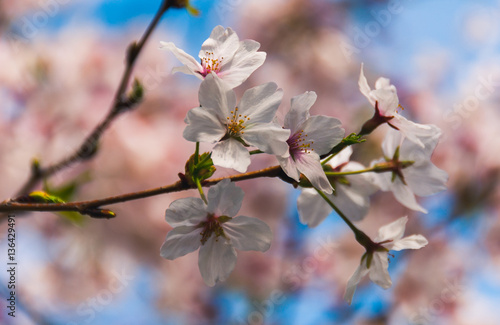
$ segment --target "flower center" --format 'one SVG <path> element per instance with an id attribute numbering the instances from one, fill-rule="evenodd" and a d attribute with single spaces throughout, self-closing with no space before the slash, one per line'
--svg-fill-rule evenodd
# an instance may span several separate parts
<path id="1" fill-rule="evenodd" d="M 308 135 L 303 131 L 305 130 L 300 130 L 300 131 L 293 134 L 287 141 L 288 145 L 289 145 L 289 149 L 291 156 L 295 159 L 297 155 L 306 154 L 310 154 L 310 153 L 315 150 L 310 146 L 315 142 L 313 141 L 307 141 L 308 139 L 307 140 Z"/>
<path id="2" fill-rule="evenodd" d="M 243 134 L 245 134 L 243 130 L 247 127 L 243 124 L 251 119 L 249 117 L 245 115 L 238 114 L 238 109 L 237 107 L 232 111 L 230 112 L 231 116 L 227 117 L 227 125 L 226 123 L 228 135 L 231 137 L 238 137 Z"/>
<path id="3" fill-rule="evenodd" d="M 214 53 L 212 52 L 206 51 L 205 53 L 205 57 L 201 58 L 201 64 L 203 68 L 203 70 L 200 74 L 204 77 L 205 77 L 213 71 L 217 74 L 221 71 L 220 70 L 222 63 L 223 57 L 217 58 L 214 57 Z"/>
<path id="4" fill-rule="evenodd" d="M 212 234 L 215 234 L 216 238 L 217 241 L 220 236 L 226 237 L 224 233 L 224 231 L 221 225 L 221 224 L 224 220 L 219 220 L 219 218 L 212 214 L 208 214 L 207 216 L 207 220 L 202 222 L 197 226 L 202 229 L 200 233 L 201 237 L 200 241 L 203 246 L 209 238 L 210 238 Z"/>

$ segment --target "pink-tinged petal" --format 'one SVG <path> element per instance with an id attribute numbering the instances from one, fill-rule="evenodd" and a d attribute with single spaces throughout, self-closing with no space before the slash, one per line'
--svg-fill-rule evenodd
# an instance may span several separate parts
<path id="1" fill-rule="evenodd" d="M 379 229 L 377 237 L 375 238 L 375 242 L 381 242 L 389 240 L 393 241 L 392 243 L 402 238 L 403 236 L 408 218 L 407 216 L 400 218 L 393 222 L 383 226 Z"/>
<path id="2" fill-rule="evenodd" d="M 201 83 L 199 91 L 199 102 L 203 109 L 209 108 L 213 109 L 221 123 L 225 123 L 227 117 L 234 115 L 229 113 L 236 107 L 236 96 L 233 90 L 218 77 L 213 73 L 206 76 L 205 80 Z"/>
<path id="3" fill-rule="evenodd" d="M 230 87 L 234 88 L 240 85 L 258 68 L 264 63 L 266 56 L 266 52 L 256 52 L 260 46 L 258 42 L 251 40 L 245 40 L 240 42 L 239 47 L 231 60 L 223 60 L 220 72 L 219 74 Z"/>
<path id="4" fill-rule="evenodd" d="M 236 249 L 246 251 L 251 250 L 264 252 L 268 250 L 271 244 L 272 238 L 272 232 L 268 225 L 262 221 L 258 219 L 245 216 L 238 216 L 227 222 L 222 225 L 224 232 L 230 239 L 231 243 Z"/>
<path id="5" fill-rule="evenodd" d="M 245 146 L 237 140 L 232 138 L 219 142 L 213 149 L 212 154 L 212 158 L 214 165 L 215 165 L 227 168 L 232 168 L 236 170 L 241 173 L 247 172 L 246 171 L 251 162 L 249 153 Z"/>
<path id="6" fill-rule="evenodd" d="M 265 124 L 261 124 L 255 125 L 244 130 L 244 134 L 241 137 L 246 143 L 257 148 L 266 153 L 279 156 L 288 156 L 288 146 L 287 141 L 290 135 L 290 130 L 284 129 L 273 123 L 267 123 Z"/>
<path id="7" fill-rule="evenodd" d="M 362 262 L 348 281 L 346 289 L 344 296 L 344 300 L 350 305 L 357 286 L 360 281 L 369 271 L 366 267 L 366 263 Z"/>
<path id="8" fill-rule="evenodd" d="M 244 115 L 250 118 L 244 125 L 249 125 L 263 123 L 271 123 L 282 100 L 283 92 L 281 89 L 277 89 L 277 84 L 270 82 L 246 90 L 238 106 L 240 114 Z"/>
<path id="9" fill-rule="evenodd" d="M 283 171 L 291 178 L 298 182 L 300 179 L 300 174 L 297 168 L 297 165 L 294 159 L 290 156 L 286 157 L 286 158 L 278 156 L 276 156 L 277 159 Z"/>
<path id="10" fill-rule="evenodd" d="M 442 191 L 446 190 L 446 183 L 448 179 L 448 174 L 444 171 L 438 168 L 429 161 L 424 163 L 418 164 L 405 169 L 403 172 L 406 182 L 411 189 L 416 195 L 423 196 L 432 195 Z"/>
<path id="11" fill-rule="evenodd" d="M 351 148 L 350 146 L 345 148 L 338 153 L 331 159 L 329 160 L 328 165 L 329 165 L 334 168 L 335 168 L 350 161 L 350 156 L 352 155 L 353 151 L 352 146 Z"/>
<path id="12" fill-rule="evenodd" d="M 291 106 L 289 111 L 285 117 L 284 124 L 285 128 L 290 129 L 294 134 L 300 126 L 310 117 L 309 111 L 312 106 L 315 102 L 317 98 L 316 92 L 312 91 L 308 91 L 303 94 L 296 96 L 291 99 Z"/>
<path id="13" fill-rule="evenodd" d="M 388 289 L 392 284 L 390 276 L 388 272 L 388 256 L 387 252 L 373 252 L 373 258 L 369 270 L 369 274 L 370 280 L 384 289 Z"/>
<path id="14" fill-rule="evenodd" d="M 201 275 L 204 281 L 207 285 L 212 287 L 218 282 L 225 281 L 235 267 L 237 256 L 236 252 L 230 242 L 223 238 L 212 235 L 201 247 L 199 253 L 199 258 L 198 263 Z"/>
<path id="15" fill-rule="evenodd" d="M 173 70 L 173 72 L 181 71 L 185 73 L 192 74 L 199 77 L 200 76 L 198 72 L 202 71 L 202 68 L 199 62 L 193 57 L 181 49 L 178 49 L 173 43 L 169 42 L 160 42 L 160 48 L 167 50 L 173 53 L 178 60 L 185 65 L 186 69 L 181 70 L 177 69 L 177 71 Z"/>
<path id="16" fill-rule="evenodd" d="M 181 226 L 173 229 L 167 234 L 165 241 L 161 247 L 160 254 L 163 258 L 171 260 L 185 255 L 194 251 L 200 247 L 201 243 L 200 229 L 193 226 Z"/>
<path id="17" fill-rule="evenodd" d="M 358 82 L 359 87 L 360 91 L 370 102 L 374 107 L 375 103 L 370 96 L 371 89 L 364 74 L 363 67 L 364 69 L 364 65 L 362 63 L 361 67 L 360 74 Z"/>
<path id="18" fill-rule="evenodd" d="M 341 126 L 340 120 L 332 117 L 318 115 L 311 117 L 303 123 L 300 127 L 307 136 L 307 140 L 311 143 L 311 147 L 317 155 L 322 155 L 327 153 L 342 140 L 345 134 L 345 130 Z"/>
<path id="19" fill-rule="evenodd" d="M 219 217 L 222 216 L 234 217 L 237 213 L 241 207 L 244 195 L 243 190 L 237 186 L 228 179 L 225 179 L 209 189 L 207 196 L 208 200 L 208 204 L 207 211 L 214 214 Z"/>
<path id="20" fill-rule="evenodd" d="M 428 241 L 424 236 L 420 235 L 413 235 L 406 237 L 399 240 L 395 242 L 394 243 L 390 249 L 394 251 L 399 251 L 405 249 L 419 249 L 427 245 Z"/>
<path id="21" fill-rule="evenodd" d="M 189 198 L 184 198 L 178 199 L 172 202 L 169 207 L 166 211 L 165 216 L 166 222 L 173 227 L 193 225 L 197 225 L 206 218 L 207 212 L 207 207 L 203 201 L 199 198 L 187 197 Z"/>
<path id="22" fill-rule="evenodd" d="M 206 52 L 211 52 L 219 59 L 224 58 L 221 60 L 227 59 L 233 57 L 239 46 L 239 39 L 236 33 L 230 28 L 225 29 L 220 25 L 215 27 L 212 31 L 210 36 L 202 45 L 199 55 L 200 59 L 206 56 Z"/>
<path id="23" fill-rule="evenodd" d="M 313 189 L 304 188 L 298 198 L 297 202 L 297 206 L 299 215 L 299 219 L 301 223 L 309 226 L 310 227 L 315 227 L 319 225 L 333 210 L 327 202 Z M 331 199 L 335 196 L 331 195 L 327 196 Z"/>
<path id="24" fill-rule="evenodd" d="M 188 124 L 183 132 L 183 136 L 186 140 L 194 142 L 203 142 L 214 143 L 220 140 L 226 133 L 226 127 L 220 121 L 213 109 L 208 109 L 201 107 L 197 107 L 188 111 L 185 121 Z"/>
<path id="25" fill-rule="evenodd" d="M 333 189 L 324 172 L 320 162 L 319 156 L 314 153 L 308 154 L 302 154 L 295 158 L 295 162 L 298 170 L 303 174 L 304 174 L 314 187 L 328 194 L 332 194 Z"/>
<path id="26" fill-rule="evenodd" d="M 403 205 L 410 209 L 424 213 L 427 213 L 427 210 L 420 205 L 417 202 L 414 194 L 409 186 L 403 184 L 399 178 L 396 178 L 394 182 L 392 183 L 391 190 L 393 194 L 397 201 L 398 201 Z"/>

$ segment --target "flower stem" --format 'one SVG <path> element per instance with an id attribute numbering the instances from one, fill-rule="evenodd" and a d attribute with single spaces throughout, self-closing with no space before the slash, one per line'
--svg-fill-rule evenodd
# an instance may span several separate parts
<path id="1" fill-rule="evenodd" d="M 208 202 L 205 195 L 201 184 L 199 180 L 200 179 L 196 179 L 196 185 L 198 189 L 201 199 L 208 205 Z"/>
<path id="2" fill-rule="evenodd" d="M 249 152 L 250 154 L 251 155 L 263 153 L 263 151 L 259 150 L 254 150 Z"/>
<path id="3" fill-rule="evenodd" d="M 326 194 L 321 191 L 317 189 L 315 189 L 320 196 L 325 200 L 342 219 L 349 227 L 354 233 L 356 239 L 361 245 L 365 247 L 371 243 L 372 243 L 371 239 L 362 231 L 357 228 L 343 213 L 326 195 Z"/>

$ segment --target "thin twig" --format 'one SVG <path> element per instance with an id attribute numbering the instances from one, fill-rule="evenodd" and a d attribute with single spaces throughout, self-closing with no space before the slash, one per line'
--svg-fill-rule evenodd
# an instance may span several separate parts
<path id="1" fill-rule="evenodd" d="M 115 196 L 96 200 L 64 203 L 24 203 L 11 200 L 0 203 L 0 212 L 31 211 L 71 211 L 84 212 L 90 209 L 149 197 L 196 188 L 196 184 L 187 183 L 186 181 L 181 180 L 169 185 L 142 191 Z M 202 186 L 206 187 L 210 187 L 227 178 L 234 182 L 264 177 L 277 177 L 284 178 L 283 172 L 280 166 L 274 166 L 260 170 L 226 177 L 224 177 L 202 181 Z"/>
<path id="2" fill-rule="evenodd" d="M 33 163 L 30 176 L 24 185 L 20 188 L 15 196 L 19 196 L 27 194 L 38 185 L 41 180 L 54 174 L 72 165 L 77 162 L 86 160 L 92 158 L 96 153 L 99 140 L 104 132 L 108 129 L 112 122 L 122 113 L 130 109 L 138 103 L 134 98 L 126 98 L 126 92 L 136 60 L 151 34 L 158 24 L 162 16 L 172 4 L 170 0 L 163 0 L 161 5 L 153 19 L 139 41 L 140 42 L 134 42 L 128 47 L 126 55 L 125 69 L 113 100 L 113 103 L 107 115 L 94 129 L 75 152 L 60 161 L 46 167 L 40 167 L 37 162 Z"/>

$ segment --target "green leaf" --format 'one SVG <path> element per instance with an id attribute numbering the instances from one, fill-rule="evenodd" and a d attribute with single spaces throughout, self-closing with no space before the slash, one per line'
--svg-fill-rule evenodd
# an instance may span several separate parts
<path id="1" fill-rule="evenodd" d="M 195 158 L 195 154 L 192 155 L 186 163 L 185 168 L 185 174 L 187 178 L 190 182 L 196 183 L 196 180 L 201 181 L 205 180 L 211 177 L 216 170 L 217 169 L 213 166 L 213 162 L 211 158 L 211 153 L 206 152 L 198 156 L 197 163 L 195 163 L 196 159 Z"/>
<path id="2" fill-rule="evenodd" d="M 29 199 L 33 202 L 40 203 L 65 203 L 65 201 L 58 197 L 53 195 L 51 195 L 43 191 L 36 191 L 32 192 L 28 195 Z"/>

